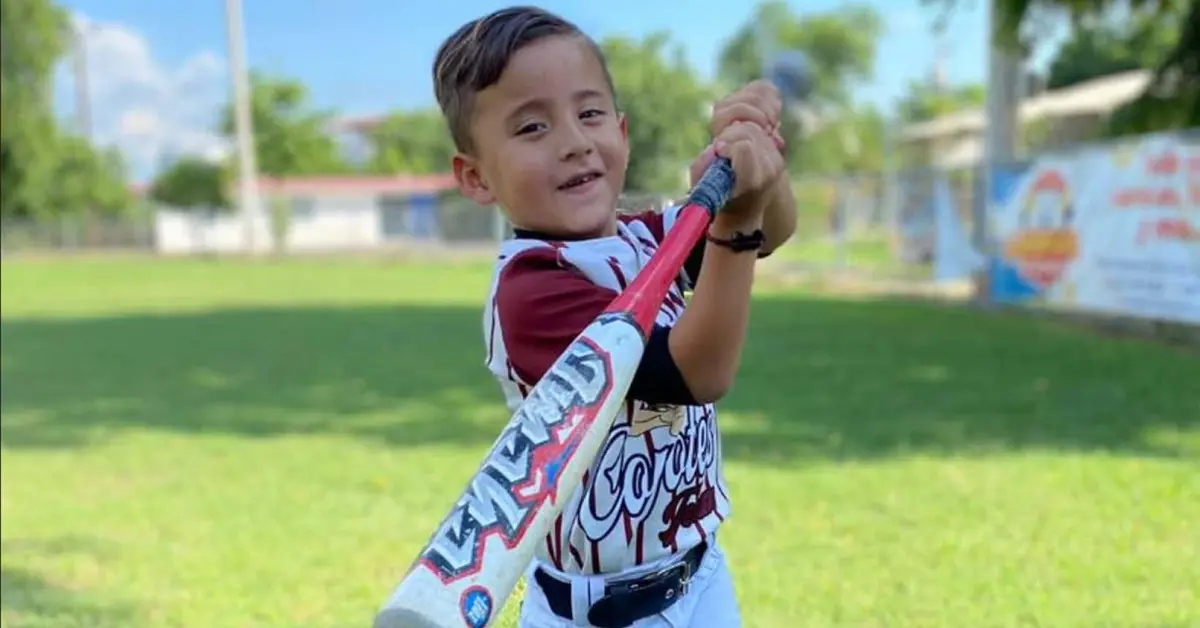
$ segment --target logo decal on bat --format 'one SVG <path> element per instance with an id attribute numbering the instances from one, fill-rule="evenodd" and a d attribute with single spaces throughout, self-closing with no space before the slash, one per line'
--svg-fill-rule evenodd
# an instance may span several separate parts
<path id="1" fill-rule="evenodd" d="M 515 547 L 523 537 L 533 516 L 546 501 L 557 499 L 559 473 L 574 453 L 590 424 L 587 420 L 593 417 L 609 394 L 613 378 L 611 354 L 586 336 L 575 341 L 536 386 L 501 434 L 499 439 L 466 489 L 419 558 L 418 564 L 430 570 L 445 584 L 476 574 L 480 570 L 486 539 L 497 535 L 509 549 Z M 634 325 L 625 314 L 612 313 L 596 320 L 601 325 L 615 324 Z"/>
<path id="2" fill-rule="evenodd" d="M 467 588 L 463 593 L 460 600 L 460 608 L 467 626 L 471 628 L 481 628 L 486 625 L 492 615 L 494 607 L 494 602 L 490 593 L 482 587 L 473 586 Z"/>

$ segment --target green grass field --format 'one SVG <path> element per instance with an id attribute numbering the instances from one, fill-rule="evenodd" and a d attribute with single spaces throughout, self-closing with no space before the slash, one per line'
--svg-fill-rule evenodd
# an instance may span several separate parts
<path id="1" fill-rule="evenodd" d="M 2 273 L 2 625 L 15 628 L 363 627 L 460 490 L 506 419 L 498 390 L 484 369 L 479 306 L 489 277 L 481 265 L 418 266 L 378 261 L 260 262 L 80 260 L 4 262 Z M 1200 364 L 1196 356 L 1136 341 L 1105 339 L 1047 322 L 897 301 L 840 301 L 764 288 L 758 297 L 738 388 L 721 406 L 734 513 L 721 539 L 731 557 L 747 627 L 959 627 L 1170 628 L 1200 625 Z M 500 625 L 514 626 L 515 602 Z"/>

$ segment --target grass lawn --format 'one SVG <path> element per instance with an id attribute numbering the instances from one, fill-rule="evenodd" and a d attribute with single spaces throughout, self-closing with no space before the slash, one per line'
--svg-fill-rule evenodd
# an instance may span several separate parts
<path id="1" fill-rule="evenodd" d="M 2 474 L 2 625 L 7 628 L 363 627 L 461 489 L 506 419 L 498 389 L 484 371 L 479 304 L 488 280 L 485 266 L 404 266 L 380 261 L 236 262 L 7 261 L 1 271 Z M 764 289 L 758 298 L 739 385 L 721 407 L 734 514 L 721 538 L 731 558 L 748 628 L 820 627 L 977 628 L 987 627 L 1162 628 L 1200 624 L 1200 359 L 1137 341 L 1104 339 L 1044 322 L 897 301 L 853 302 Z M 510 604 L 500 625 L 511 627 L 517 604 Z"/>

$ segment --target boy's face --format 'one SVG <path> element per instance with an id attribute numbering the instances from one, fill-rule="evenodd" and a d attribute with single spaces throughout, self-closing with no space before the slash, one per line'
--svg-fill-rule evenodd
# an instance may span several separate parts
<path id="1" fill-rule="evenodd" d="M 477 154 L 455 156 L 454 170 L 463 193 L 482 205 L 500 204 L 516 226 L 565 238 L 584 238 L 610 235 L 615 232 L 615 207 L 623 186 L 628 157 L 627 131 L 624 119 L 618 114 L 600 60 L 581 38 L 558 36 L 535 41 L 515 53 L 496 84 L 477 94 L 471 130 Z"/>

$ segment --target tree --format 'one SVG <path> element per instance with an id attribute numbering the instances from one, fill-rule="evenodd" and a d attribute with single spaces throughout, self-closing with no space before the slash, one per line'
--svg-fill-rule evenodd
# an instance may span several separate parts
<path id="1" fill-rule="evenodd" d="M 230 206 L 228 192 L 229 177 L 221 164 L 192 156 L 183 156 L 159 172 L 149 191 L 150 198 L 159 203 L 180 209 L 203 209 L 207 210 L 226 209 Z"/>
<path id="2" fill-rule="evenodd" d="M 342 158 L 336 141 L 328 131 L 331 114 L 313 109 L 309 104 L 307 88 L 299 81 L 251 72 L 251 118 L 253 129 L 255 154 L 258 169 L 263 175 L 271 177 L 341 173 L 348 172 L 349 167 Z M 232 138 L 235 132 L 235 118 L 233 104 L 224 107 L 220 127 L 225 135 Z"/>
<path id="3" fill-rule="evenodd" d="M 629 131 L 630 161 L 626 177 L 626 188 L 635 192 L 670 193 L 685 189 L 687 166 L 697 157 L 709 140 L 708 122 L 715 93 L 704 84 L 685 60 L 682 49 L 672 43 L 666 33 L 654 33 L 640 40 L 619 36 L 606 38 L 601 42 L 616 88 L 618 108 L 627 116 Z"/>
<path id="4" fill-rule="evenodd" d="M 1082 19 L 1056 53 L 1050 64 L 1047 79 L 1047 89 L 1057 89 L 1110 74 L 1138 69 L 1152 70 L 1158 67 L 1176 45 L 1179 32 L 1157 27 L 1155 16 L 1143 13 L 1131 19 L 1120 19 L 1116 16 L 1093 16 Z"/>
<path id="5" fill-rule="evenodd" d="M 251 120 L 257 170 L 261 175 L 271 178 L 300 175 L 319 175 L 351 172 L 351 167 L 343 158 L 337 142 L 330 132 L 332 114 L 311 108 L 307 88 L 299 81 L 251 72 Z M 287 198 L 273 197 L 267 199 L 273 244 L 277 250 L 282 248 L 291 219 L 291 207 Z M 227 138 L 235 134 L 235 111 L 232 103 L 224 108 L 220 127 Z M 232 159 L 226 166 L 232 168 Z"/>
<path id="6" fill-rule="evenodd" d="M 48 191 L 53 164 L 53 151 L 45 140 L 56 133 L 50 99 L 52 74 L 55 63 L 65 49 L 66 13 L 46 0 L 0 0 L 0 190 L 0 212 L 4 215 L 31 215 L 49 211 L 43 196 Z"/>
<path id="7" fill-rule="evenodd" d="M 718 60 L 718 75 L 728 88 L 749 82 L 762 76 L 764 40 L 774 49 L 795 49 L 804 52 L 811 64 L 815 79 L 815 89 L 811 99 L 814 105 L 826 108 L 849 105 L 854 81 L 873 78 L 876 45 L 883 28 L 883 21 L 873 8 L 863 5 L 846 5 L 834 10 L 802 16 L 793 13 L 786 2 L 773 0 L 759 4 L 751 19 L 740 26 L 722 48 Z"/>
<path id="8" fill-rule="evenodd" d="M 34 217 L 86 211 L 118 212 L 128 209 L 131 200 L 124 181 L 124 172 L 118 155 L 112 152 L 99 153 L 86 139 L 63 132 L 55 119 L 52 101 L 53 72 L 55 65 L 67 49 L 71 26 L 66 12 L 49 0 L 0 0 L 0 190 L 0 215 Z"/>
<path id="9" fill-rule="evenodd" d="M 1125 20 L 1137 26 L 1130 33 L 1131 40 L 1152 50 L 1163 43 L 1159 38 L 1174 42 L 1169 51 L 1154 67 L 1154 79 L 1137 99 L 1116 112 L 1110 122 L 1109 135 L 1153 132 L 1158 130 L 1200 127 L 1200 0 L 995 0 L 998 11 L 997 41 L 1021 53 L 1028 51 L 1044 24 L 1066 20 L 1077 30 L 1114 15 L 1123 15 Z M 941 5 L 947 14 L 963 0 L 923 0 L 926 4 Z M 1060 81 L 1071 80 L 1066 67 L 1059 69 Z M 1104 41 L 1094 42 L 1101 48 Z M 1085 74 L 1095 69 L 1079 72 Z"/>
<path id="10" fill-rule="evenodd" d="M 448 171 L 456 149 L 440 111 L 433 109 L 408 112 L 395 112 L 369 132 L 369 140 L 373 150 L 368 169 L 372 172 L 383 174 L 393 173 L 432 174 Z"/>
<path id="11" fill-rule="evenodd" d="M 48 206 L 63 214 L 86 210 L 106 214 L 118 214 L 129 210 L 132 205 L 132 196 L 127 181 L 127 175 L 122 157 L 115 149 L 98 151 L 85 138 L 68 134 L 59 134 L 54 140 L 53 151 L 55 159 L 51 173 L 52 183 L 45 196 Z"/>
<path id="12" fill-rule="evenodd" d="M 789 164 L 793 171 L 816 174 L 829 174 L 855 172 L 869 173 L 882 171 L 884 164 L 885 144 L 884 140 L 888 121 L 875 107 L 868 105 L 848 105 L 835 117 L 829 118 L 806 134 L 798 148 L 788 154 Z"/>
<path id="13" fill-rule="evenodd" d="M 789 153 L 789 168 L 793 171 L 835 171 L 847 168 L 858 168 L 858 161 L 867 156 L 873 132 L 879 127 L 878 137 L 882 138 L 882 119 L 865 110 L 857 110 L 851 100 L 854 82 L 870 79 L 873 75 L 876 44 L 883 27 L 883 21 L 875 10 L 865 5 L 847 5 L 834 10 L 800 16 L 793 13 L 786 2 L 772 0 L 758 5 L 752 17 L 738 28 L 722 47 L 718 61 L 718 75 L 726 90 L 759 78 L 764 66 L 765 41 L 773 49 L 798 49 L 806 54 L 814 74 L 815 86 L 806 106 L 817 114 L 802 139 L 800 126 L 794 117 L 786 117 L 782 131 L 790 146 L 802 147 Z"/>
<path id="14" fill-rule="evenodd" d="M 958 111 L 975 107 L 982 107 L 985 100 L 985 90 L 982 85 L 972 84 L 941 88 L 926 80 L 909 82 L 907 91 L 897 104 L 897 115 L 901 122 L 908 124 L 930 120 Z"/>

